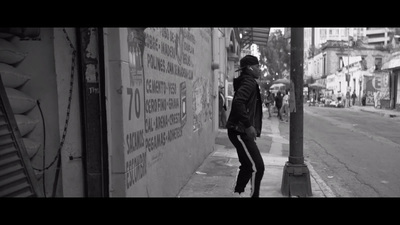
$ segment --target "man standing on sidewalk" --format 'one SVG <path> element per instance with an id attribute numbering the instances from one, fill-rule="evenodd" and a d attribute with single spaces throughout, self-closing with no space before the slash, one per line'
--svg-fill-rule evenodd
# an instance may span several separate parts
<path id="1" fill-rule="evenodd" d="M 282 106 L 283 102 L 283 100 L 282 93 L 279 91 L 278 91 L 275 97 L 275 107 L 277 108 L 278 114 L 279 115 L 277 115 L 280 121 L 283 121 L 281 111 Z"/>
<path id="2" fill-rule="evenodd" d="M 233 79 L 234 94 L 231 111 L 227 122 L 228 136 L 230 140 L 236 149 L 240 163 L 239 170 L 233 192 L 239 194 L 243 193 L 248 182 L 251 181 L 251 192 L 250 196 L 254 198 L 259 196 L 260 186 L 264 171 L 264 163 L 256 142 L 256 137 L 260 137 L 262 125 L 262 102 L 259 87 L 256 81 L 260 76 L 261 72 L 259 62 L 257 58 L 251 55 L 247 55 L 240 60 L 240 68 L 236 71 L 241 71 L 240 77 Z"/>
<path id="3" fill-rule="evenodd" d="M 346 106 L 344 107 L 349 108 L 351 105 L 350 100 L 351 94 L 350 96 L 350 92 L 351 91 L 347 90 L 346 95 L 346 100 L 345 104 Z"/>
<path id="4" fill-rule="evenodd" d="M 223 129 L 227 128 L 226 127 L 226 110 L 227 110 L 224 93 L 224 89 L 223 87 L 219 87 L 219 127 Z"/>
<path id="5" fill-rule="evenodd" d="M 285 122 L 288 122 L 289 116 L 290 115 L 289 108 L 289 93 L 290 93 L 288 89 L 284 92 L 286 92 L 282 100 L 282 106 L 280 112 L 281 117 L 282 119 L 284 115 L 286 117 Z"/>
<path id="6" fill-rule="evenodd" d="M 354 89 L 352 96 L 351 94 L 352 102 L 352 106 L 356 105 L 355 104 L 355 101 L 357 97 L 356 92 L 355 94 L 355 90 Z"/>
<path id="7" fill-rule="evenodd" d="M 267 96 L 264 103 L 268 110 L 268 114 L 269 114 L 268 118 L 270 119 L 272 115 L 271 114 L 271 109 L 274 102 L 274 98 L 272 92 L 271 94 L 270 90 L 267 91 Z"/>

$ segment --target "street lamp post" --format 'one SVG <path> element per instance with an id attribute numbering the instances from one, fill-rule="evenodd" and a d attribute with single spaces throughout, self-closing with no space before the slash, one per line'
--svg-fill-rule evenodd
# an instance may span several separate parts
<path id="1" fill-rule="evenodd" d="M 303 48 L 304 32 L 303 28 L 291 28 L 291 51 L 290 58 L 291 62 L 290 71 L 290 79 L 293 84 L 290 88 L 294 88 L 294 96 L 290 96 L 295 98 L 295 111 L 290 110 L 290 140 L 289 144 L 290 148 L 289 158 L 284 167 L 281 188 L 281 193 L 285 196 L 298 196 L 303 197 L 308 196 L 312 196 L 310 177 L 310 174 L 307 166 L 304 162 L 303 149 L 303 76 L 304 49 Z"/>
<path id="2" fill-rule="evenodd" d="M 361 102 L 362 98 L 361 94 L 362 92 L 361 93 L 362 89 L 362 75 L 360 75 L 359 80 L 359 94 L 358 98 L 359 102 L 358 100 L 360 107 L 362 104 L 362 100 Z"/>

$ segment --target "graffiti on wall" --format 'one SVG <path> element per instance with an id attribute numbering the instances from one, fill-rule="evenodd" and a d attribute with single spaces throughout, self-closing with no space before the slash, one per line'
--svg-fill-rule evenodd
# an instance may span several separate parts
<path id="1" fill-rule="evenodd" d="M 193 131 L 200 133 L 204 125 L 208 121 L 212 120 L 212 93 L 213 87 L 212 80 L 212 74 L 203 73 L 207 71 L 199 71 L 194 78 L 192 84 L 192 100 L 193 122 Z M 210 44 L 211 40 L 211 30 L 208 28 L 197 28 L 200 34 L 201 40 L 205 43 Z M 198 61 L 196 62 L 200 62 L 200 58 L 205 59 L 212 53 L 210 52 L 204 51 L 200 53 L 205 55 L 203 56 L 197 57 Z M 211 62 L 202 62 L 206 64 Z M 212 67 L 210 64 L 208 68 Z"/>
<path id="2" fill-rule="evenodd" d="M 383 99 L 389 99 L 389 85 L 388 87 L 389 81 L 389 74 L 387 73 L 374 73 L 374 75 L 372 76 L 365 76 L 364 79 L 366 95 L 366 105 L 374 105 L 374 93 L 379 91 L 378 100 Z"/>
<path id="3" fill-rule="evenodd" d="M 212 119 L 212 105 L 210 97 L 212 93 L 212 84 L 209 80 L 202 77 L 198 77 L 193 83 L 193 97 L 192 95 L 193 100 L 192 104 L 193 116 L 193 131 L 197 131 L 201 129 L 204 123 L 208 120 Z"/>

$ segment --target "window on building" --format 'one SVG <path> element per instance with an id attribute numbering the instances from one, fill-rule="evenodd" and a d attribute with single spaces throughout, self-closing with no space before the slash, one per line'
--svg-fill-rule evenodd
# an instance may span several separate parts
<path id="1" fill-rule="evenodd" d="M 383 33 L 380 33 L 376 34 L 369 34 L 368 37 L 371 38 L 384 38 L 385 36 L 385 34 Z"/>
<path id="2" fill-rule="evenodd" d="M 326 29 L 321 29 L 320 32 L 321 39 L 326 39 L 327 31 Z"/>
<path id="3" fill-rule="evenodd" d="M 367 62 L 365 58 L 365 56 L 362 56 L 361 64 L 362 68 L 362 70 L 366 70 L 368 69 L 367 65 L 368 67 Z"/>
<path id="4" fill-rule="evenodd" d="M 377 57 L 376 59 L 375 57 L 375 70 L 380 70 L 382 66 L 382 58 Z"/>
<path id="5" fill-rule="evenodd" d="M 326 59 L 327 61 L 326 54 L 324 54 L 323 57 L 323 65 L 322 74 L 323 76 L 327 74 L 327 68 L 326 67 L 327 63 Z"/>
<path id="6" fill-rule="evenodd" d="M 334 30 L 333 28 L 333 37 L 339 37 L 339 29 L 335 28 Z"/>
<path id="7" fill-rule="evenodd" d="M 235 52 L 234 42 L 232 40 L 231 42 L 230 40 L 229 51 L 233 53 L 234 52 Z"/>
<path id="8" fill-rule="evenodd" d="M 341 56 L 339 56 L 339 65 L 338 66 L 339 70 L 343 68 L 344 66 L 343 57 Z"/>
<path id="9" fill-rule="evenodd" d="M 231 53 L 235 53 L 236 51 L 236 47 L 235 43 L 234 32 L 232 31 L 230 35 L 230 49 L 229 49 Z"/>

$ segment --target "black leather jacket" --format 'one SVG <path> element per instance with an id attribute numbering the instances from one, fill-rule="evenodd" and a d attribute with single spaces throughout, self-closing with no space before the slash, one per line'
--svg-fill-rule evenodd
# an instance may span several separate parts
<path id="1" fill-rule="evenodd" d="M 244 133 L 245 128 L 252 126 L 256 129 L 257 137 L 260 137 L 262 126 L 262 102 L 259 87 L 256 81 L 252 76 L 248 74 L 243 71 L 241 75 L 233 80 L 233 85 L 235 93 L 233 98 L 231 111 L 226 125 L 226 129 L 234 129 L 239 132 Z"/>

